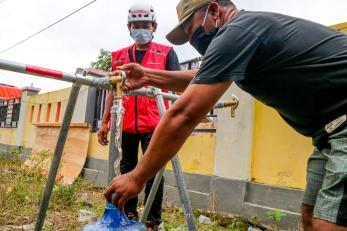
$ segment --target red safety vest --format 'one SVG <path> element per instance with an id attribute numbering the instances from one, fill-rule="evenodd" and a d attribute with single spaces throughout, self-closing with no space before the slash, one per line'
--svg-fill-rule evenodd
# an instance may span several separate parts
<path id="1" fill-rule="evenodd" d="M 125 112 L 123 122 L 123 131 L 131 133 L 146 133 L 153 132 L 160 120 L 160 116 L 158 110 L 155 98 L 151 98 L 142 96 L 123 96 L 123 101 Z M 158 44 L 153 42 L 149 46 L 145 54 L 141 65 L 145 67 L 155 69 L 162 70 L 166 70 L 166 64 L 167 56 L 172 47 Z M 112 52 L 112 67 L 115 71 L 117 67 L 125 64 L 130 63 L 129 52 L 132 52 L 133 61 L 136 62 L 135 49 L 135 45 L 127 47 L 115 52 Z M 168 109 L 168 103 L 165 99 L 165 104 Z"/>

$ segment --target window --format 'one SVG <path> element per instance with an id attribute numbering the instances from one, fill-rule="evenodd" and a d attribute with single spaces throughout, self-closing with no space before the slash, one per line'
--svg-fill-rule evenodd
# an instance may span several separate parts
<path id="1" fill-rule="evenodd" d="M 34 107 L 35 109 L 34 105 L 32 106 L 31 107 L 31 108 L 29 116 L 29 122 L 32 123 L 34 111 Z"/>
<path id="2" fill-rule="evenodd" d="M 61 102 L 58 102 L 57 105 L 55 117 L 55 122 L 57 122 L 58 124 L 59 120 L 61 107 Z"/>
<path id="3" fill-rule="evenodd" d="M 18 124 L 20 113 L 20 107 L 21 103 L 20 102 L 20 98 L 16 98 L 18 99 L 2 100 L 0 100 L 0 127 L 15 128 L 19 125 Z"/>
<path id="4" fill-rule="evenodd" d="M 5 125 L 7 114 L 7 101 L 1 100 L 0 101 L 0 127 L 5 127 Z"/>
<path id="5" fill-rule="evenodd" d="M 37 118 L 36 122 L 39 123 L 40 121 L 41 116 L 42 104 L 40 104 L 39 107 L 38 111 Z"/>
<path id="6" fill-rule="evenodd" d="M 48 103 L 46 113 L 45 122 L 49 122 L 51 110 L 51 103 Z"/>

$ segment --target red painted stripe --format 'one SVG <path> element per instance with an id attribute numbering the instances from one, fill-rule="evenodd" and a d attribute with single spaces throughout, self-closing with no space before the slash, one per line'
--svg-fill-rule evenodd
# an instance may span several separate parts
<path id="1" fill-rule="evenodd" d="M 63 79 L 63 72 L 58 71 L 44 68 L 28 65 L 26 65 L 26 72 L 37 74 L 45 76 L 48 76 L 61 79 L 62 77 Z"/>

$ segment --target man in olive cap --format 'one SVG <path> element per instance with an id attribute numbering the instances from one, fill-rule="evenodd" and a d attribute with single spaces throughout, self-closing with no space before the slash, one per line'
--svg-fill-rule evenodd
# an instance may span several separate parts
<path id="1" fill-rule="evenodd" d="M 301 134 L 312 138 L 315 149 L 307 164 L 307 183 L 302 206 L 302 215 L 305 230 L 346 231 L 347 221 L 347 35 L 319 24 L 302 19 L 274 13 L 262 12 L 239 11 L 230 0 L 181 0 L 177 7 L 179 23 L 167 36 L 168 40 L 175 44 L 183 44 L 189 41 L 204 58 L 199 71 L 162 71 L 145 68 L 135 64 L 125 65 L 119 68 L 127 72 L 127 82 L 124 90 L 136 89 L 145 85 L 151 85 L 161 88 L 184 92 L 168 111 L 159 124 L 143 159 L 131 173 L 115 178 L 104 194 L 110 202 L 112 193 L 117 195 L 113 202 L 117 207 L 122 207 L 127 199 L 134 197 L 140 192 L 146 181 L 165 165 L 180 148 L 195 127 L 233 82 L 260 101 L 275 109 L 289 125 Z"/>

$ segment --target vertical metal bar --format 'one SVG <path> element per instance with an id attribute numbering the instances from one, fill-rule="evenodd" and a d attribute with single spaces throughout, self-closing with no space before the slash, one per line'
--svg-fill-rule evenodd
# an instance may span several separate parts
<path id="1" fill-rule="evenodd" d="M 177 154 L 172 158 L 173 171 L 176 179 L 178 188 L 180 199 L 184 207 L 184 210 L 189 231 L 197 231 L 196 226 L 194 221 L 194 217 L 191 206 L 186 189 L 179 160 Z M 150 209 L 152 205 L 159 186 L 160 182 L 165 170 L 164 166 L 157 174 L 154 181 L 149 195 L 148 196 L 143 213 L 142 218 L 141 216 L 140 222 L 145 222 L 148 216 Z M 158 107 L 158 112 L 159 110 L 160 117 L 163 117 L 166 111 L 163 97 L 160 89 L 155 89 L 155 96 Z"/>
<path id="2" fill-rule="evenodd" d="M 101 101 L 99 111 L 100 109 L 99 114 L 100 112 L 99 116 L 101 116 L 97 119 L 99 120 L 102 120 L 102 116 L 104 112 L 105 102 L 104 103 L 105 93 L 104 95 L 105 91 L 106 90 L 100 90 L 101 95 L 100 100 Z"/>
<path id="3" fill-rule="evenodd" d="M 179 194 L 180 198 L 181 201 L 184 207 L 184 210 L 187 223 L 189 231 L 197 231 L 194 219 L 194 215 L 191 206 L 190 201 L 188 195 L 186 191 L 186 186 L 184 181 L 182 172 L 179 160 L 177 155 L 176 155 L 172 158 L 171 163 L 172 161 L 173 171 L 175 176 Z"/>
<path id="4" fill-rule="evenodd" d="M 54 153 L 50 170 L 42 199 L 37 221 L 35 227 L 35 231 L 41 231 L 44 223 L 54 184 L 64 148 L 68 133 L 73 114 L 81 85 L 73 84 L 64 116 Z"/>
<path id="5" fill-rule="evenodd" d="M 152 206 L 155 196 L 157 192 L 162 178 L 165 171 L 165 168 L 162 168 L 156 175 L 149 194 L 144 208 L 143 213 L 140 219 L 140 222 L 144 224 L 147 219 L 149 214 L 149 212 Z"/>

